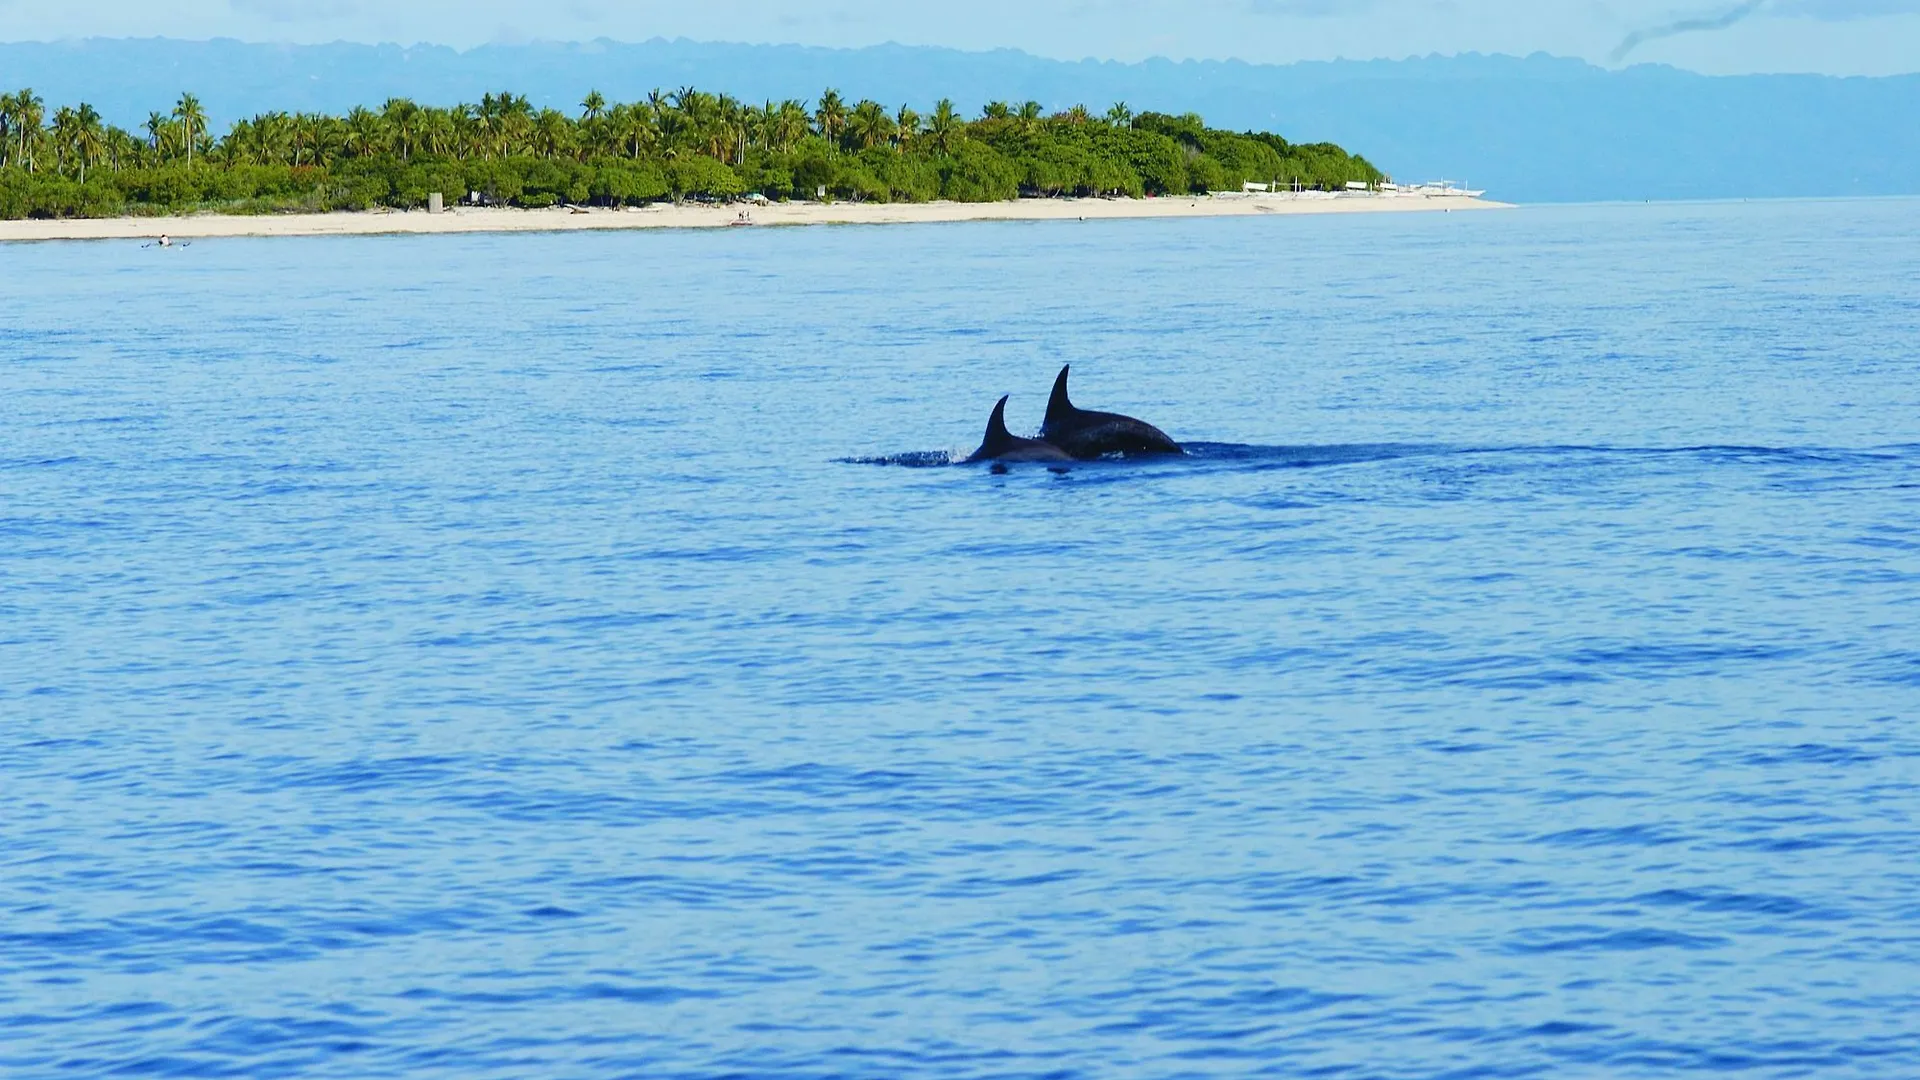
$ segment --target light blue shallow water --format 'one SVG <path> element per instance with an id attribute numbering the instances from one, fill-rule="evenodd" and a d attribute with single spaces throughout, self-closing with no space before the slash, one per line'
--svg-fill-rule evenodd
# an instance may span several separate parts
<path id="1" fill-rule="evenodd" d="M 1920 1075 L 1920 356 L 1920 201 L 1539 209 L 1488 215 L 539 236 L 13 246 L 0 257 L 0 1071 L 10 1076 L 961 1077 Z M 1192 461 L 1011 470 L 855 464 L 971 447 L 996 396 L 1030 429 L 1066 360 L 1081 404 L 1139 413 L 1202 448 Z"/>

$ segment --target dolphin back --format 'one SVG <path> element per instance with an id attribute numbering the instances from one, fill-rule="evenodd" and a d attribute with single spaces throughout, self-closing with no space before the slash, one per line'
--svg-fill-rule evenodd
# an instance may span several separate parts
<path id="1" fill-rule="evenodd" d="M 1080 412 L 1078 419 L 1082 422 L 1067 430 L 1047 437 L 1078 459 L 1090 459 L 1112 454 L 1183 454 L 1184 450 L 1176 441 L 1156 427 L 1142 420 L 1118 414 L 1095 412 Z"/>
<path id="2" fill-rule="evenodd" d="M 1003 396 L 996 404 L 990 415 L 981 446 L 966 461 L 970 463 L 992 460 L 1005 461 L 1064 461 L 1072 459 L 1070 454 L 1045 440 L 1027 439 L 1015 436 L 1007 429 L 1003 414 L 1009 397 Z"/>
<path id="3" fill-rule="evenodd" d="M 1042 437 L 1078 459 L 1093 459 L 1109 454 L 1183 454 L 1181 446 L 1154 425 L 1125 415 L 1080 409 L 1072 404 L 1068 394 L 1069 365 L 1063 367 L 1056 379 L 1041 432 Z"/>

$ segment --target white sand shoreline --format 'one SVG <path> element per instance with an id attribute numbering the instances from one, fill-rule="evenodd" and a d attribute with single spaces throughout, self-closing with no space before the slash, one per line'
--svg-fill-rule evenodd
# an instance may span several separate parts
<path id="1" fill-rule="evenodd" d="M 754 226 L 893 224 L 980 221 L 1048 221 L 1350 213 L 1467 211 L 1507 208 L 1510 204 L 1465 197 L 1352 197 L 1226 194 L 1217 196 L 1141 199 L 1030 199 L 993 203 L 779 203 L 748 207 L 744 205 L 662 204 L 625 210 L 595 208 L 581 212 L 562 207 L 543 210 L 457 207 L 442 213 L 383 211 L 244 216 L 212 214 L 121 218 L 0 221 L 0 242 L 75 240 L 148 240 L 164 234 L 179 239 L 250 237 L 425 234 L 732 227 L 745 209 Z"/>

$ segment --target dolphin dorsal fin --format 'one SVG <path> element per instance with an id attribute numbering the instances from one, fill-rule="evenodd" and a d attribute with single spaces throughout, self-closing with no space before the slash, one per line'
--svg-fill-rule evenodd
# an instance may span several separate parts
<path id="1" fill-rule="evenodd" d="M 1077 411 L 1070 401 L 1067 387 L 1070 365 L 1064 365 L 1057 377 L 1051 394 L 1043 423 L 1043 430 L 1050 429 L 1066 421 Z"/>
<path id="2" fill-rule="evenodd" d="M 990 455 L 1002 452 L 1013 443 L 1013 436 L 1007 428 L 1004 419 L 1004 411 L 1010 395 L 1000 398 L 991 412 L 983 440 L 982 450 Z"/>

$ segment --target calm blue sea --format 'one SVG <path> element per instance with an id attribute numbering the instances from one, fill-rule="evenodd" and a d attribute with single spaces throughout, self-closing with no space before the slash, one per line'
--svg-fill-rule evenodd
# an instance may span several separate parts
<path id="1" fill-rule="evenodd" d="M 171 252 L 114 242 L 0 246 L 0 1072 L 9 1077 L 936 1078 L 1920 1076 L 1920 200 L 1542 208 L 1492 214 L 455 237 L 204 241 Z M 1197 447 L 1191 460 L 1010 469 L 937 464 L 972 447 L 1002 392 L 1016 429 L 1036 428 L 1054 372 L 1071 361 L 1079 404 L 1137 413 Z"/>

